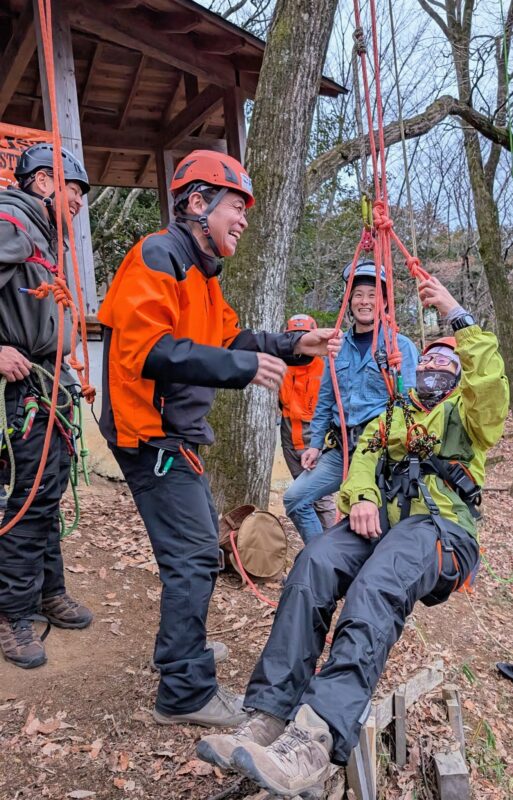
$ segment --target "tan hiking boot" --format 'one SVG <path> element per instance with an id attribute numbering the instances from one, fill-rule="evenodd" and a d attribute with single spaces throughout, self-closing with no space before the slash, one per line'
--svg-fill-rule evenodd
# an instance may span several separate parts
<path id="1" fill-rule="evenodd" d="M 35 668 L 46 663 L 47 659 L 43 643 L 36 631 L 32 620 L 23 618 L 16 620 L 10 619 L 4 615 L 0 615 L 0 647 L 5 659 L 22 668 L 27 669 Z"/>
<path id="2" fill-rule="evenodd" d="M 198 744 L 196 750 L 198 757 L 205 761 L 225 769 L 231 769 L 231 756 L 235 748 L 251 742 L 258 744 L 264 747 L 275 741 L 283 732 L 285 728 L 285 721 L 266 713 L 259 711 L 255 711 L 248 714 L 248 719 L 231 734 L 214 734 L 203 737 Z"/>
<path id="3" fill-rule="evenodd" d="M 215 665 L 222 663 L 228 659 L 229 653 L 228 647 L 223 642 L 206 640 L 206 650 L 213 650 L 214 659 Z M 151 656 L 149 662 L 149 668 L 153 671 L 158 672 L 159 670 L 155 663 L 153 655 Z"/>
<path id="4" fill-rule="evenodd" d="M 60 628 L 68 628 L 81 629 L 87 627 L 92 622 L 93 614 L 88 608 L 72 599 L 66 592 L 52 597 L 45 597 L 42 601 L 42 613 L 49 621 L 53 625 Z"/>
<path id="5" fill-rule="evenodd" d="M 223 727 L 233 727 L 239 725 L 245 720 L 247 715 L 243 710 L 243 704 L 244 696 L 236 694 L 225 688 L 218 686 L 217 691 L 207 704 L 197 711 L 185 714 L 168 714 L 155 708 L 153 714 L 155 721 L 160 724 L 191 724 L 206 727 L 218 726 Z"/>
<path id="6" fill-rule="evenodd" d="M 324 784 L 330 772 L 330 757 L 333 741 L 327 724 L 310 706 L 305 704 L 298 711 L 294 721 L 287 726 L 284 733 L 269 746 L 263 747 L 255 743 L 248 743 L 235 749 L 232 755 L 231 763 L 234 768 L 266 790 L 285 798 L 292 798 L 298 795 L 305 800 L 319 800 L 323 794 Z"/>

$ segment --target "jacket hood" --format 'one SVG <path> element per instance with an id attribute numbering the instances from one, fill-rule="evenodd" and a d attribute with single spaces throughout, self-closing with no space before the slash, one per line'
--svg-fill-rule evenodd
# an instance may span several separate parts
<path id="1" fill-rule="evenodd" d="M 4 205 L 14 206 L 19 209 L 29 218 L 31 223 L 37 227 L 49 243 L 52 249 L 54 249 L 53 243 L 56 237 L 56 233 L 50 224 L 49 220 L 44 213 L 44 210 L 40 202 L 34 197 L 18 189 L 7 188 L 7 190 L 0 192 L 0 212 Z"/>

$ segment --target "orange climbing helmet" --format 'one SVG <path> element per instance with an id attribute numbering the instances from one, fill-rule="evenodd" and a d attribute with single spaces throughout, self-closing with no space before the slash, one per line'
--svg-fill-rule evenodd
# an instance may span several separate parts
<path id="1" fill-rule="evenodd" d="M 450 347 L 453 351 L 456 349 L 457 345 L 455 337 L 442 337 L 435 340 L 426 344 L 421 354 L 424 355 L 431 349 L 435 347 Z"/>
<path id="2" fill-rule="evenodd" d="M 244 197 L 247 209 L 255 204 L 251 179 L 246 171 L 239 161 L 230 156 L 210 150 L 195 150 L 183 159 L 177 166 L 171 182 L 170 189 L 174 196 L 175 206 L 184 201 L 194 189 L 203 184 L 237 192 Z M 192 184 L 194 188 L 189 188 Z"/>
<path id="3" fill-rule="evenodd" d="M 287 322 L 285 330 L 286 332 L 295 331 L 308 331 L 317 329 L 318 326 L 314 318 L 305 314 L 295 314 Z"/>

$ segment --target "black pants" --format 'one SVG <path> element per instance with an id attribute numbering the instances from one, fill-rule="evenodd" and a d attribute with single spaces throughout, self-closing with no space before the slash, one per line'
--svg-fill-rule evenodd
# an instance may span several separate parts
<path id="1" fill-rule="evenodd" d="M 407 617 L 418 600 L 434 592 L 440 603 L 447 599 L 454 581 L 439 576 L 436 529 L 430 517 L 418 515 L 398 523 L 375 544 L 354 534 L 347 519 L 323 535 L 312 540 L 299 555 L 290 574 L 278 607 L 270 637 L 256 666 L 246 692 L 245 705 L 288 719 L 294 716 L 299 705 L 307 703 L 329 724 L 334 740 L 333 762 L 345 765 L 358 738 L 372 694 L 383 671 L 391 648 L 400 637 Z M 477 563 L 479 555 L 477 542 L 457 524 L 446 522 L 447 533 L 460 567 L 462 583 Z M 315 671 L 337 602 L 345 596 L 345 603 L 336 627 L 328 661 L 316 676 Z"/>
<path id="2" fill-rule="evenodd" d="M 198 710 L 208 702 L 217 689 L 213 652 L 206 649 L 206 622 L 210 598 L 213 592 L 218 571 L 218 528 L 217 517 L 206 476 L 198 476 L 180 453 L 174 453 L 174 462 L 166 476 L 157 477 L 154 472 L 159 449 L 142 444 L 136 454 L 115 446 L 111 449 L 126 479 L 147 530 L 158 566 L 162 585 L 160 626 L 156 642 L 154 657 L 160 676 L 156 707 L 166 713 L 188 713 Z"/>
<path id="3" fill-rule="evenodd" d="M 68 483 L 70 468 L 70 456 L 62 436 L 54 426 L 46 465 L 39 488 L 30 507 L 21 520 L 8 532 L 0 537 L 0 612 L 11 618 L 20 618 L 38 611 L 42 597 L 52 596 L 64 593 L 65 587 L 60 540 L 59 505 Z M 31 431 L 27 439 L 23 440 L 20 433 L 14 433 L 12 440 L 16 470 L 14 491 L 8 502 L 2 522 L 2 526 L 10 521 L 22 506 L 33 484 L 40 463 L 48 419 L 47 412 L 39 411 L 36 415 Z M 25 383 L 21 381 L 7 385 L 6 398 L 8 421 L 13 419 Z M 4 473 L 2 480 L 9 481 L 8 473 Z M 1 455 L 5 460 L 5 448 Z"/>

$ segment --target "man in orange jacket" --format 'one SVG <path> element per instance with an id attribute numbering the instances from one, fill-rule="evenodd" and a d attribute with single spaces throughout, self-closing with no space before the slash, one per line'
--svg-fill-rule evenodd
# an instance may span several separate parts
<path id="1" fill-rule="evenodd" d="M 305 364 L 311 357 L 340 351 L 340 336 L 332 329 L 275 334 L 240 329 L 237 315 L 224 298 L 218 278 L 221 268 L 220 257 L 233 255 L 247 225 L 246 212 L 254 203 L 250 177 L 238 161 L 218 152 L 198 150 L 179 162 L 171 183 L 176 221 L 160 232 L 147 236 L 134 246 L 121 264 L 98 315 L 105 328 L 103 397 L 100 427 L 127 481 L 150 538 L 162 582 L 161 621 L 153 658 L 161 674 L 154 717 L 161 724 L 233 725 L 243 720 L 242 698 L 217 685 L 213 649 L 206 644 L 206 617 L 218 570 L 218 519 L 198 449 L 213 442 L 213 432 L 205 418 L 211 407 L 217 387 L 242 389 L 251 382 L 273 390 L 280 386 L 287 364 Z"/>
<path id="2" fill-rule="evenodd" d="M 325 362 L 321 357 L 315 357 L 309 364 L 302 366 L 289 366 L 280 389 L 279 402 L 282 415 L 281 420 L 280 433 L 283 455 L 292 477 L 296 479 L 303 471 L 301 457 L 310 444 L 310 425 L 317 403 Z M 328 529 L 336 522 L 336 508 L 331 495 L 327 495 L 314 502 L 314 509 L 323 528 Z M 305 314 L 297 314 L 289 318 L 285 332 L 315 330 L 318 326 L 313 317 Z"/>

